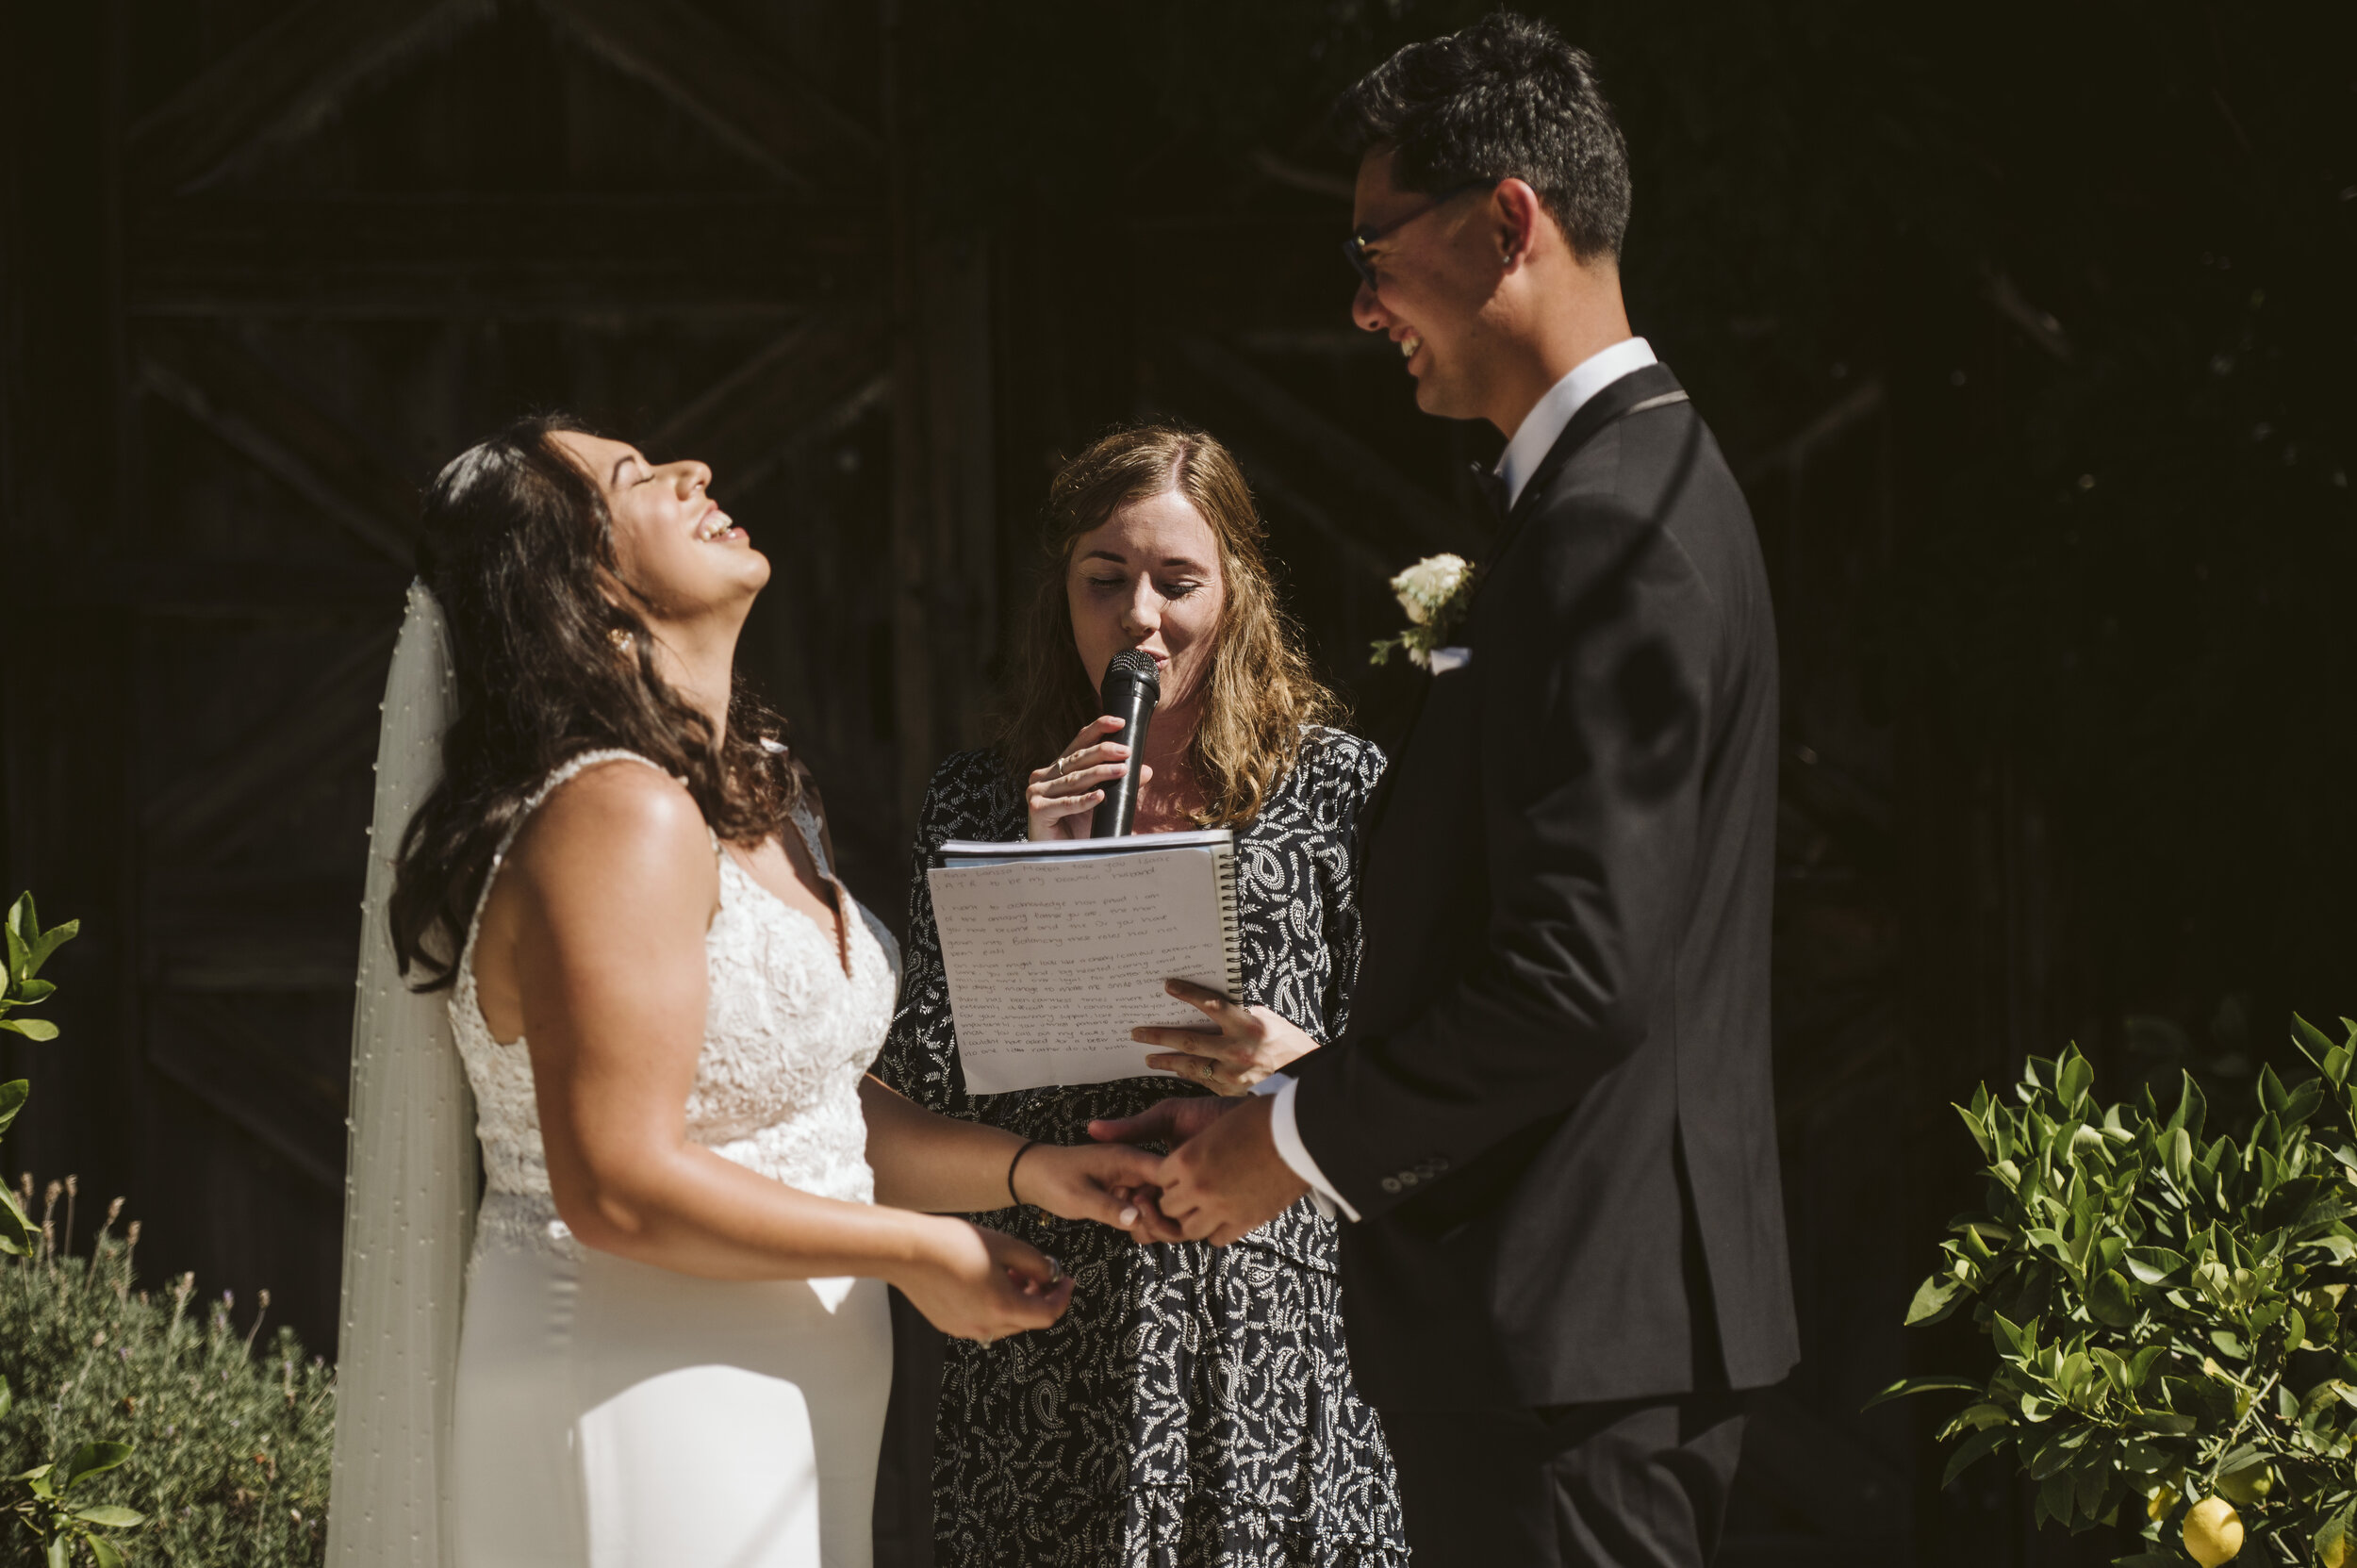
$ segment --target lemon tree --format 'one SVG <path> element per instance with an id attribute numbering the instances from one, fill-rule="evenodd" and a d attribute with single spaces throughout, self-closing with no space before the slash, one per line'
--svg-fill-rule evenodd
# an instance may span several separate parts
<path id="1" fill-rule="evenodd" d="M 1959 1112 L 1986 1162 L 1983 1208 L 1954 1221 L 1938 1268 L 1917 1291 L 1906 1322 L 1930 1325 L 1968 1308 L 1996 1351 L 1987 1378 L 1920 1377 L 1896 1382 L 1874 1401 L 1942 1389 L 1973 1395 L 1939 1435 L 1955 1442 L 1942 1484 L 1991 1454 L 2005 1456 L 2036 1483 L 2035 1515 L 2073 1529 L 2140 1521 L 2148 1548 L 2120 1561 L 2140 1568 L 2228 1561 L 2252 1541 L 2266 1547 L 2240 1559 L 2342 1567 L 2357 1545 L 2357 1023 L 2344 1018 L 2340 1042 L 2295 1017 L 2294 1040 L 2318 1074 L 2288 1086 L 2269 1067 L 2257 1080 L 2258 1115 L 2248 1137 L 2207 1136 L 2208 1103 L 2190 1075 L 2166 1116 L 2148 1089 L 2137 1106 L 2096 1104 L 2091 1066 L 2074 1047 L 2056 1058 L 2032 1058 L 2008 1105 L 1983 1089 Z"/>

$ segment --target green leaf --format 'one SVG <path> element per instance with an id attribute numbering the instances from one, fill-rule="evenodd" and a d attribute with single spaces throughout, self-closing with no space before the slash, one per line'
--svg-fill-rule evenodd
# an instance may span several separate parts
<path id="1" fill-rule="evenodd" d="M 120 1551 L 106 1538 L 92 1534 L 87 1540 L 96 1568 L 124 1568 L 125 1560 Z"/>
<path id="2" fill-rule="evenodd" d="M 2089 1313 L 2100 1323 L 2115 1329 L 2125 1329 L 2134 1325 L 2139 1313 L 2127 1282 L 2118 1273 L 2106 1272 L 2093 1277 L 2088 1283 L 2087 1303 Z"/>
<path id="3" fill-rule="evenodd" d="M 1904 1319 L 1904 1326 L 1940 1322 L 1953 1311 L 1963 1288 L 1959 1282 L 1937 1275 L 1926 1279 L 1914 1296 Z"/>
<path id="4" fill-rule="evenodd" d="M 28 966 L 24 972 L 26 979 L 38 971 L 58 948 L 79 934 L 79 922 L 77 918 L 54 928 L 28 941 Z"/>
<path id="5" fill-rule="evenodd" d="M 111 1504 L 94 1504 L 75 1508 L 73 1511 L 74 1517 L 93 1526 L 110 1528 L 132 1528 L 145 1523 L 145 1515 L 128 1508 Z"/>
<path id="6" fill-rule="evenodd" d="M 2188 1436 L 2198 1428 L 2199 1422 L 2196 1416 L 2170 1411 L 2142 1411 L 2131 1416 L 2131 1424 L 2140 1428 L 2170 1436 Z"/>
<path id="7" fill-rule="evenodd" d="M 2292 1037 L 2295 1044 L 2309 1060 L 2322 1068 L 2334 1046 L 2329 1038 L 2296 1012 L 2292 1017 Z"/>
<path id="8" fill-rule="evenodd" d="M 2041 1482 L 2038 1497 L 2048 1515 L 2065 1526 L 2070 1525 L 2074 1512 L 2076 1490 L 2068 1472 L 2059 1472 L 2047 1477 Z"/>
<path id="9" fill-rule="evenodd" d="M 2062 1061 L 2059 1074 L 2058 1094 L 2066 1106 L 2075 1106 L 2092 1085 L 2094 1075 L 2093 1068 L 2074 1046 L 2069 1048 Z"/>
<path id="10" fill-rule="evenodd" d="M 0 1084 L 0 1134 L 5 1134 L 29 1098 L 29 1084 L 27 1080 L 19 1080 Z"/>
<path id="11" fill-rule="evenodd" d="M 38 1230 L 20 1208 L 14 1193 L 0 1185 L 0 1255 L 25 1256 L 33 1251 L 38 1238 Z"/>
<path id="12" fill-rule="evenodd" d="M 44 1557 L 45 1568 L 71 1568 L 71 1536 L 61 1532 L 47 1543 Z"/>
<path id="13" fill-rule="evenodd" d="M 1943 1489 L 1952 1484 L 1964 1470 L 2013 1437 L 2013 1428 L 2009 1426 L 1993 1426 L 1977 1432 L 1962 1444 L 1950 1458 L 1940 1483 Z"/>
<path id="14" fill-rule="evenodd" d="M 2281 1114 L 2281 1119 L 2286 1129 L 2294 1129 L 2304 1125 L 2323 1104 L 2325 1087 L 2322 1080 L 2309 1077 L 2291 1089 L 2286 1106 Z"/>
<path id="15" fill-rule="evenodd" d="M 118 1442 L 86 1442 L 77 1447 L 64 1464 L 58 1485 L 60 1493 L 67 1491 L 80 1479 L 110 1470 L 125 1462 L 133 1452 L 132 1445 Z"/>
<path id="16" fill-rule="evenodd" d="M 1968 1431 L 1978 1431 L 1994 1426 L 2010 1425 L 2014 1415 L 2003 1407 L 1991 1403 L 1982 1402 L 1970 1405 L 1958 1412 L 1940 1434 L 1938 1440 L 1943 1442 Z"/>
<path id="17" fill-rule="evenodd" d="M 2206 1098 L 2189 1073 L 2182 1073 L 2183 1086 L 2179 1105 L 2166 1125 L 2166 1130 L 2172 1132 L 2183 1130 L 2192 1138 L 2199 1139 L 2206 1119 Z"/>
<path id="18" fill-rule="evenodd" d="M 1922 1376 L 1904 1378 L 1888 1386 L 1868 1401 L 1860 1410 L 1871 1409 L 1887 1401 L 1927 1391 L 1941 1390 L 1955 1390 L 1979 1393 L 1983 1385 L 1970 1380 L 1952 1376 Z"/>
<path id="19" fill-rule="evenodd" d="M 2257 1085 L 2257 1091 L 2262 1106 L 2266 1111 L 2279 1114 L 2288 1102 L 2288 1095 L 2281 1080 L 2276 1074 L 2271 1065 L 2266 1065 L 2262 1067 Z"/>
<path id="20" fill-rule="evenodd" d="M 2349 1539 L 2353 1522 L 2353 1515 L 2357 1515 L 2357 1503 L 2343 1508 L 2327 1519 L 2314 1539 L 2314 1548 L 2316 1560 L 2322 1561 L 2332 1555 L 2332 1549 Z"/>
<path id="21" fill-rule="evenodd" d="M 20 1020 L 0 1020 L 0 1031 L 13 1032 L 28 1039 L 39 1042 L 54 1041 L 58 1035 L 58 1027 L 43 1020 L 34 1019 Z"/>
<path id="22" fill-rule="evenodd" d="M 2128 1269 L 2138 1281 L 2150 1285 L 2158 1285 L 2169 1280 L 2187 1267 L 2187 1260 L 2180 1254 L 2167 1248 L 2155 1246 L 2130 1246 L 2125 1254 Z"/>
<path id="23" fill-rule="evenodd" d="M 2177 1127 L 2167 1133 L 2165 1161 L 2167 1173 L 2180 1188 L 2190 1188 L 2194 1151 L 2192 1136 L 2184 1128 Z"/>

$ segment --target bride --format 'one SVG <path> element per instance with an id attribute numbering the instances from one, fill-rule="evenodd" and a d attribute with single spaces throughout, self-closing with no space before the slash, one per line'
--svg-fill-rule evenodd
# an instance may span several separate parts
<path id="1" fill-rule="evenodd" d="M 736 635 L 771 566 L 709 496 L 702 464 L 661 464 L 556 417 L 522 421 L 450 463 L 426 497 L 420 569 L 387 688 L 357 1012 L 331 1561 L 424 1568 L 837 1568 L 869 1563 L 871 1497 L 890 1370 L 887 1282 L 948 1333 L 986 1342 L 1055 1322 L 1074 1289 L 1056 1263 L 1022 1242 L 948 1215 L 1024 1203 L 1142 1232 L 1134 1201 L 1156 1162 L 1124 1146 L 1048 1147 L 922 1111 L 866 1075 L 893 1015 L 898 961 L 892 938 L 836 879 L 816 795 L 732 674 Z M 477 1135 L 486 1190 L 475 1215 Z"/>

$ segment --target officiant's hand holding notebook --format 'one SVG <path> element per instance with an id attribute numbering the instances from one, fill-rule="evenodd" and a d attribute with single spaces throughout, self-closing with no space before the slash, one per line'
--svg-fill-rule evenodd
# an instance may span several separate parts
<path id="1" fill-rule="evenodd" d="M 1129 1038 L 1140 1026 L 1202 1027 L 1202 1014 L 1165 992 L 1167 979 L 1188 980 L 1237 998 L 1242 988 L 1231 831 L 1221 829 L 1115 838 L 1001 843 L 953 841 L 944 845 L 928 875 L 967 1093 L 985 1094 L 1148 1076 L 1147 1048 Z"/>

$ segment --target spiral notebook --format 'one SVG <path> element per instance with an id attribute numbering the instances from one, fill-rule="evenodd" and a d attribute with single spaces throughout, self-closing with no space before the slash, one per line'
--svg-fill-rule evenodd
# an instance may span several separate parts
<path id="1" fill-rule="evenodd" d="M 1185 979 L 1234 997 L 1242 990 L 1232 831 L 1223 829 L 1107 839 L 1002 843 L 950 841 L 940 850 L 928 874 L 966 1087 L 974 1095 L 1150 1076 L 1145 1059 L 1153 1049 L 1129 1039 L 1138 1026 L 1203 1027 L 1203 1015 L 1165 993 L 1165 979 Z"/>

